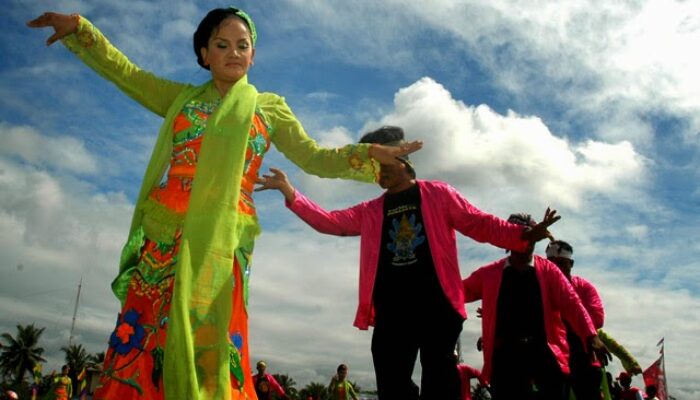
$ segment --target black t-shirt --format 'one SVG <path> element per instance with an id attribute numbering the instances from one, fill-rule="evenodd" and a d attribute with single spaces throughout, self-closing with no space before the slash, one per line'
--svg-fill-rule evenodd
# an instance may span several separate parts
<path id="1" fill-rule="evenodd" d="M 543 306 L 541 292 L 535 269 L 530 267 L 522 271 L 510 266 L 504 269 L 499 294 L 497 306 L 496 337 L 499 342 L 510 343 L 523 342 L 546 343 L 546 336 L 544 324 Z"/>
<path id="2" fill-rule="evenodd" d="M 262 374 L 258 374 L 258 378 L 255 384 L 255 388 L 256 394 L 259 400 L 266 400 L 271 399 L 271 386 L 266 375 Z"/>
<path id="3" fill-rule="evenodd" d="M 447 310 L 451 309 L 439 283 L 425 230 L 421 209 L 421 199 L 418 185 L 414 185 L 410 188 L 399 193 L 385 194 L 383 214 L 382 238 L 378 269 L 373 292 L 373 298 L 377 321 L 387 318 L 403 319 L 417 313 L 423 314 L 428 310 L 433 313 L 437 310 Z"/>
<path id="4" fill-rule="evenodd" d="M 496 337 L 493 358 L 492 384 L 500 386 L 505 382 L 510 382 L 513 376 L 519 376 L 534 382 L 545 382 L 560 372 L 558 364 L 547 344 L 544 322 L 544 313 L 541 290 L 535 268 L 529 267 L 522 271 L 510 266 L 504 269 L 497 304 Z"/>

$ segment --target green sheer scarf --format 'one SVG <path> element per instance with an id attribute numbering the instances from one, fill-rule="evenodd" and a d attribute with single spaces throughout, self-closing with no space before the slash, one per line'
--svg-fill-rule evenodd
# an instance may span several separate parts
<path id="1" fill-rule="evenodd" d="M 257 91 L 243 76 L 230 90 L 219 107 L 208 119 L 192 189 L 188 211 L 184 220 L 169 319 L 164 364 L 164 387 L 166 399 L 230 399 L 228 328 L 230 322 L 233 280 L 234 253 L 240 238 L 237 210 L 248 133 L 256 105 Z M 143 241 L 143 205 L 152 189 L 160 180 L 167 167 L 172 149 L 172 121 L 188 100 L 212 88 L 212 81 L 203 85 L 185 89 L 176 100 L 166 116 L 145 174 L 133 217 L 129 239 L 122 253 L 119 276 L 113 283 L 113 289 L 123 303 L 132 269 Z"/>

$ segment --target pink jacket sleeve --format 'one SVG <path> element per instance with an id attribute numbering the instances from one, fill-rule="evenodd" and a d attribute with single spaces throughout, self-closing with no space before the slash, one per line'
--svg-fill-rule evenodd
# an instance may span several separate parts
<path id="1" fill-rule="evenodd" d="M 482 274 L 480 270 L 476 270 L 470 274 L 467 278 L 462 281 L 463 285 L 464 300 L 466 304 L 467 303 L 476 301 L 482 299 L 482 290 L 483 286 L 482 281 Z"/>
<path id="2" fill-rule="evenodd" d="M 294 202 L 285 202 L 286 206 L 310 226 L 319 232 L 332 235 L 343 236 L 356 236 L 360 235 L 361 227 L 361 212 L 367 203 L 361 203 L 345 210 L 327 211 L 296 190 Z"/>
<path id="3" fill-rule="evenodd" d="M 595 328 L 598 329 L 602 328 L 604 324 L 604 319 L 605 315 L 602 301 L 594 285 L 582 278 L 578 277 L 574 277 L 573 282 L 575 289 L 588 313 L 592 321 Z"/>
<path id="4" fill-rule="evenodd" d="M 268 379 L 270 384 L 272 388 L 278 395 L 282 397 L 286 397 L 286 394 L 284 390 L 274 377 L 275 376 L 269 375 L 268 374 Z"/>
<path id="5" fill-rule="evenodd" d="M 447 197 L 449 204 L 443 205 L 449 214 L 449 218 L 452 225 L 455 229 L 464 235 L 482 243 L 488 243 L 501 248 L 518 251 L 523 251 L 527 249 L 529 242 L 520 239 L 524 229 L 521 225 L 512 224 L 495 216 L 482 211 L 473 205 L 466 199 L 454 188 L 448 185 L 447 189 L 449 193 Z"/>
<path id="6" fill-rule="evenodd" d="M 553 283 L 551 287 L 560 309 L 561 315 L 571 326 L 574 331 L 582 340 L 585 344 L 588 337 L 596 335 L 596 331 L 590 318 L 578 295 L 571 284 L 556 266 L 546 259 L 541 259 L 541 261 L 550 264 L 549 273 Z"/>
<path id="7" fill-rule="evenodd" d="M 485 385 L 485 382 L 482 377 L 479 369 L 473 367 L 466 364 L 460 364 L 457 366 L 460 374 L 460 378 L 467 382 L 473 378 L 477 378 L 479 382 L 483 385 Z"/>

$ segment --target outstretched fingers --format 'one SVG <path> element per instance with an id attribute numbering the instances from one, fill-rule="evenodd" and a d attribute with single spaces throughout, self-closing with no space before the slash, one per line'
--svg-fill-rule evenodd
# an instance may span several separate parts
<path id="1" fill-rule="evenodd" d="M 45 12 L 38 17 L 26 23 L 27 26 L 33 28 L 53 27 L 54 32 L 46 41 L 47 46 L 77 31 L 79 19 L 79 15 L 75 14 L 68 15 L 51 12 Z"/>
<path id="2" fill-rule="evenodd" d="M 557 222 L 562 217 L 558 215 L 557 216 L 557 212 L 555 209 L 551 209 L 551 207 L 548 207 L 545 212 L 545 214 L 543 219 L 541 223 L 546 228 Z"/>
<path id="3" fill-rule="evenodd" d="M 261 191 L 271 189 L 279 189 L 288 183 L 286 174 L 282 170 L 275 168 L 271 167 L 269 169 L 272 174 L 264 174 L 256 179 L 256 183 L 261 186 L 255 187 L 254 191 Z"/>
<path id="4" fill-rule="evenodd" d="M 48 19 L 49 21 L 50 16 L 48 15 L 52 13 L 45 12 L 38 17 L 34 19 L 27 22 L 27 26 L 32 27 L 44 27 L 49 26 Z"/>
<path id="5" fill-rule="evenodd" d="M 417 140 L 407 143 L 406 143 L 399 147 L 400 151 L 398 155 L 406 155 L 417 151 L 421 149 L 423 145 L 423 141 Z"/>

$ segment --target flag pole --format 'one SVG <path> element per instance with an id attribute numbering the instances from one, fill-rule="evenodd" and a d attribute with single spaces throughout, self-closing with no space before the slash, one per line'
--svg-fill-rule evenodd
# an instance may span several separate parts
<path id="1" fill-rule="evenodd" d="M 83 278 L 81 274 L 80 282 L 78 288 L 75 304 L 70 333 L 69 340 L 69 348 L 72 344 L 77 314 L 80 295 L 82 284 L 82 282 Z"/>
<path id="2" fill-rule="evenodd" d="M 661 348 L 660 352 L 661 352 L 662 365 L 663 375 L 665 394 L 667 399 L 670 398 L 667 382 L 665 366 L 664 339 L 665 338 L 662 338 Z"/>

